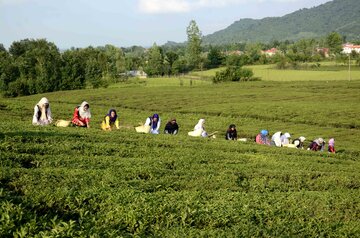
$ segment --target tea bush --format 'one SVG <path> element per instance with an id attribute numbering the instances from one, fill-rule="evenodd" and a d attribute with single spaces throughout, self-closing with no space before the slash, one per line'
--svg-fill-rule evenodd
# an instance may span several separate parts
<path id="1" fill-rule="evenodd" d="M 0 98 L 0 237 L 6 237 L 247 237 L 288 237 L 292 236 L 349 237 L 358 237 L 360 233 L 360 182 L 359 117 L 360 81 L 343 82 L 335 81 L 328 83 L 314 81 L 310 82 L 249 82 L 245 84 L 229 83 L 219 85 L 167 86 L 143 85 L 60 92 L 10 99 Z M 255 136 L 263 127 L 273 133 L 278 130 L 289 131 L 294 138 L 301 135 L 307 137 L 307 144 L 316 137 L 335 138 L 338 153 L 315 152 L 285 148 L 277 148 L 258 145 L 253 142 Z M 42 95 L 49 98 L 54 119 L 70 119 L 75 106 L 83 100 L 88 100 L 93 115 L 90 129 L 77 128 L 37 127 L 31 125 L 33 107 Z M 164 125 L 169 118 L 176 117 L 181 127 L 177 136 L 138 134 L 132 128 L 154 112 L 159 113 Z M 127 127 L 116 131 L 104 132 L 100 130 L 100 123 L 109 108 L 116 108 L 119 114 L 120 124 Z M 206 119 L 206 128 L 209 132 L 218 131 L 216 139 L 191 138 L 186 135 L 201 117 Z M 226 141 L 223 134 L 230 123 L 236 123 L 240 137 L 248 137 L 248 142 Z"/>

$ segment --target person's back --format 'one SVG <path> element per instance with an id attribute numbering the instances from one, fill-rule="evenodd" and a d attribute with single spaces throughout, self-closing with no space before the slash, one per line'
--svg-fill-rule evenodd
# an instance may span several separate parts
<path id="1" fill-rule="evenodd" d="M 317 138 L 319 139 L 316 139 L 309 145 L 308 150 L 317 151 L 323 151 L 324 147 L 325 144 L 323 139 L 321 138 Z"/>
<path id="2" fill-rule="evenodd" d="M 207 132 L 206 132 L 204 127 L 205 121 L 205 119 L 200 119 L 196 125 L 194 126 L 194 130 L 190 132 L 188 132 L 188 135 L 191 136 L 197 137 L 199 136 L 206 137 L 208 136 Z"/>
<path id="3" fill-rule="evenodd" d="M 282 143 L 281 145 L 281 135 L 282 135 L 281 131 L 279 131 L 275 133 L 274 134 L 272 137 L 271 141 L 271 145 L 278 147 L 281 147 Z"/>
<path id="4" fill-rule="evenodd" d="M 268 135 L 268 131 L 266 130 L 261 130 L 259 134 L 256 136 L 255 141 L 257 144 L 261 144 L 270 145 L 270 142 L 267 136 Z"/>
<path id="5" fill-rule="evenodd" d="M 304 147 L 304 142 L 306 138 L 302 136 L 298 138 L 293 140 L 293 142 L 292 142 L 296 148 L 300 148 L 303 149 Z"/>
<path id="6" fill-rule="evenodd" d="M 328 152 L 332 153 L 336 153 L 336 151 L 334 145 L 335 141 L 334 138 L 331 138 L 328 143 Z"/>
<path id="7" fill-rule="evenodd" d="M 290 143 L 289 139 L 291 138 L 291 135 L 287 132 L 285 133 L 280 137 L 281 141 L 281 145 L 284 146 L 288 146 Z"/>
<path id="8" fill-rule="evenodd" d="M 171 120 L 166 124 L 164 131 L 165 134 L 174 134 L 174 135 L 178 133 L 179 127 L 177 123 L 175 118 Z"/>

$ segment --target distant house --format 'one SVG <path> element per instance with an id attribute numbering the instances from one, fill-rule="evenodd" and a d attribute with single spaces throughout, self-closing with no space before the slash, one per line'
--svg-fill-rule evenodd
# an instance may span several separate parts
<path id="1" fill-rule="evenodd" d="M 272 49 L 269 49 L 261 52 L 267 56 L 271 57 L 275 55 L 278 51 L 278 49 L 274 48 L 270 48 Z"/>
<path id="2" fill-rule="evenodd" d="M 330 53 L 329 48 L 324 48 L 318 47 L 317 49 L 316 47 L 316 52 L 323 55 L 326 59 L 327 58 L 329 57 L 329 51 Z"/>
<path id="3" fill-rule="evenodd" d="M 147 74 L 142 70 L 130 70 L 132 71 L 128 71 L 127 74 L 128 76 L 133 77 L 143 78 L 147 78 Z"/>
<path id="4" fill-rule="evenodd" d="M 343 50 L 342 52 L 346 54 L 349 54 L 353 51 L 357 52 L 355 53 L 360 53 L 360 45 L 355 45 L 348 43 L 343 45 Z"/>

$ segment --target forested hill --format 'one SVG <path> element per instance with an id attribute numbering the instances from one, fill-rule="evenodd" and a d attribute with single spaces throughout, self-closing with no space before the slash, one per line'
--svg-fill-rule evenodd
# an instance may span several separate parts
<path id="1" fill-rule="evenodd" d="M 225 29 L 206 36 L 202 39 L 204 43 L 217 44 L 225 44 L 239 42 L 270 42 L 274 40 L 297 40 L 303 38 L 314 38 L 323 36 L 333 31 L 335 31 L 345 36 L 347 40 L 360 40 L 360 0 L 334 0 L 310 9 L 302 9 L 282 17 L 269 17 L 258 20 L 250 19 L 242 19 L 234 23 Z"/>

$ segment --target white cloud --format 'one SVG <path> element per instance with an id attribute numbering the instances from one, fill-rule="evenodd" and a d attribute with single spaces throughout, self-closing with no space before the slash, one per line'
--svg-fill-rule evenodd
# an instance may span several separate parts
<path id="1" fill-rule="evenodd" d="M 158 13 L 179 12 L 187 12 L 191 10 L 190 8 L 191 4 L 190 5 L 189 1 L 183 0 L 140 0 L 138 4 L 140 11 L 147 13 L 152 13 L 154 14 Z"/>
<path id="2" fill-rule="evenodd" d="M 174 13 L 189 12 L 201 8 L 224 7 L 230 5 L 259 2 L 257 3 L 274 2 L 295 2 L 301 0 L 138 0 L 138 6 L 141 12 L 152 14 L 163 13 Z"/>

